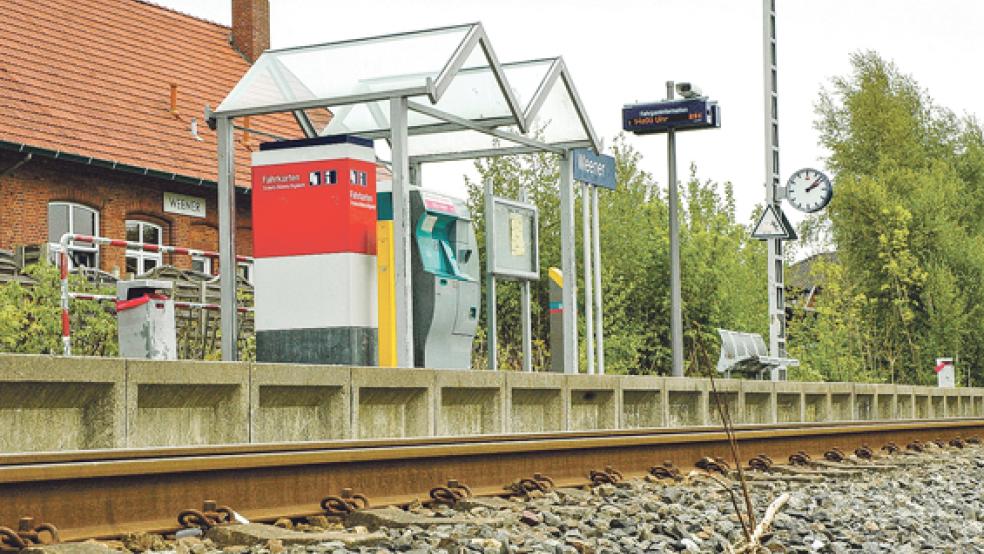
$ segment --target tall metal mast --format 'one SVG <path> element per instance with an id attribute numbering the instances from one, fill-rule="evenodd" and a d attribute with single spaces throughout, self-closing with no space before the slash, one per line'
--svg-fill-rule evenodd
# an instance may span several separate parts
<path id="1" fill-rule="evenodd" d="M 766 202 L 770 204 L 779 212 L 783 192 L 780 185 L 778 125 L 777 84 L 776 32 L 775 0 L 763 0 L 762 6 L 763 18 L 763 81 L 766 183 Z M 770 355 L 774 357 L 786 357 L 784 279 L 783 239 L 773 238 L 768 240 L 768 280 L 770 336 Z"/>

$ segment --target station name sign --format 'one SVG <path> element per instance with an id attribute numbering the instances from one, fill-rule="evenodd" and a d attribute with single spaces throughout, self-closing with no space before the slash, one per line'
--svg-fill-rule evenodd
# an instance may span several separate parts
<path id="1" fill-rule="evenodd" d="M 186 195 L 169 192 L 163 192 L 163 208 L 165 212 L 185 215 L 202 218 L 206 217 L 206 202 L 204 198 L 195 197 Z"/>
<path id="2" fill-rule="evenodd" d="M 687 130 L 720 127 L 720 113 L 718 103 L 704 98 L 675 100 L 652 103 L 628 105 L 624 107 L 622 112 L 623 130 L 639 134 L 647 134 L 664 133 L 670 130 Z"/>
<path id="3" fill-rule="evenodd" d="M 595 154 L 591 148 L 579 148 L 572 151 L 574 157 L 573 164 L 573 179 L 612 190 L 616 189 L 615 160 L 612 156 L 601 154 Z"/>

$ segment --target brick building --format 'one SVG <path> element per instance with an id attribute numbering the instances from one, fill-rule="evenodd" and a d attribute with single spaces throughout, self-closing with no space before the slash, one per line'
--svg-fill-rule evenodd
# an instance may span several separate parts
<path id="1" fill-rule="evenodd" d="M 0 249 L 13 249 L 22 245 L 52 245 L 66 231 L 209 250 L 218 250 L 216 190 L 216 138 L 203 119 L 204 107 L 218 105 L 269 43 L 269 0 L 232 0 L 233 27 L 222 26 L 140 0 L 47 0 L 42 5 L 32 0 L 3 0 L 3 15 L 0 19 Z M 80 244 L 71 248 L 74 261 L 124 276 L 165 264 L 217 273 L 217 262 L 104 247 L 99 249 Z M 249 187 L 249 154 L 260 143 L 256 134 L 236 131 L 237 194 L 237 249 L 248 256 L 252 249 Z M 292 116 L 282 114 L 254 119 L 248 127 L 291 139 L 301 134 Z"/>

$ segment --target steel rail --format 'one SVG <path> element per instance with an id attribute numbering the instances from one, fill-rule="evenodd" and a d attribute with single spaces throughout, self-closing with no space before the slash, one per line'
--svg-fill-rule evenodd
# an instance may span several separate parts
<path id="1" fill-rule="evenodd" d="M 628 475 L 639 475 L 666 460 L 687 469 L 704 456 L 729 458 L 727 436 L 718 428 L 706 427 L 698 429 L 568 433 L 265 445 L 250 445 L 15 455 L 0 457 L 0 525 L 11 526 L 25 515 L 59 527 L 64 540 L 117 536 L 129 532 L 174 530 L 178 511 L 198 507 L 208 498 L 232 507 L 253 521 L 318 514 L 321 498 L 348 488 L 368 496 L 374 505 L 406 503 L 453 478 L 486 495 L 504 491 L 504 485 L 540 472 L 562 484 L 584 482 L 588 471 L 612 466 Z M 849 451 L 866 443 L 876 450 L 889 441 L 903 444 L 913 440 L 968 438 L 984 432 L 984 419 L 943 420 L 739 426 L 735 433 L 745 459 L 761 453 L 779 460 L 800 449 L 816 456 L 836 446 Z"/>

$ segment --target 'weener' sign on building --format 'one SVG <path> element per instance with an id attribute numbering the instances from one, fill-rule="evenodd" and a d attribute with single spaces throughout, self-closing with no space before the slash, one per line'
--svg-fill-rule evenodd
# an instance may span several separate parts
<path id="1" fill-rule="evenodd" d="M 163 208 L 165 212 L 185 215 L 202 218 L 206 217 L 206 203 L 205 199 L 191 196 L 168 192 L 164 192 L 163 199 Z"/>
<path id="2" fill-rule="evenodd" d="M 578 181 L 614 190 L 616 186 L 615 160 L 612 156 L 595 154 L 590 148 L 580 148 L 572 151 L 574 157 L 573 164 L 573 178 Z"/>

